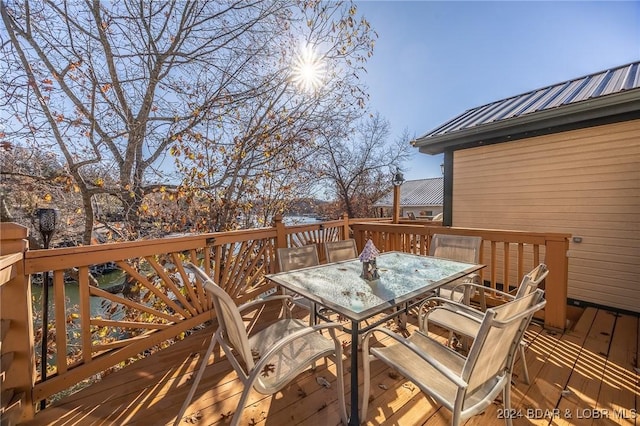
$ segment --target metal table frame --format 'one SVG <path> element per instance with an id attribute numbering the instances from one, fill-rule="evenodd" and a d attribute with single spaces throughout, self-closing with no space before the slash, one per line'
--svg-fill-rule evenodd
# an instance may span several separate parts
<path id="1" fill-rule="evenodd" d="M 351 320 L 351 329 L 345 328 L 351 335 L 352 342 L 351 361 L 351 414 L 349 418 L 349 425 L 359 425 L 358 360 L 359 335 L 402 313 L 407 313 L 410 308 L 420 303 L 420 299 L 442 286 L 477 271 L 485 266 L 399 252 L 386 252 L 377 257 L 377 264 L 380 278 L 369 282 L 361 277 L 362 265 L 358 259 L 332 263 L 280 273 L 266 275 L 267 279 L 324 307 Z M 360 323 L 390 309 L 395 310 L 373 323 L 361 328 Z M 321 312 L 309 313 L 328 321 L 330 320 Z"/>

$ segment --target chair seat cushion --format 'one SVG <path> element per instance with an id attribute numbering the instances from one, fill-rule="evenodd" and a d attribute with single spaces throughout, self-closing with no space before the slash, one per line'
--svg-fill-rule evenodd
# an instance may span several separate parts
<path id="1" fill-rule="evenodd" d="M 313 332 L 287 344 L 270 356 L 266 363 L 255 384 L 256 390 L 264 394 L 271 394 L 278 391 L 293 378 L 308 368 L 314 361 L 330 355 L 334 352 L 335 348 L 334 342 L 330 339 L 317 332 Z M 254 360 L 258 360 L 278 342 L 297 331 L 308 328 L 307 324 L 297 319 L 281 319 L 248 338 Z"/>
<path id="2" fill-rule="evenodd" d="M 443 308 L 435 309 L 428 314 L 428 323 L 439 326 L 465 336 L 474 337 L 478 332 L 482 318 L 481 313 L 477 313 L 478 321 L 466 317 L 458 314 L 454 311 L 447 309 L 449 308 L 456 309 L 451 305 L 447 305 Z M 464 312 L 468 315 L 467 311 Z"/>
<path id="3" fill-rule="evenodd" d="M 401 344 L 394 344 L 384 347 L 372 347 L 370 352 L 378 358 L 394 366 L 398 372 L 414 383 L 428 394 L 433 394 L 437 401 L 449 407 L 456 397 L 457 387 L 437 370 L 425 362 L 413 351 Z M 422 333 L 418 331 L 412 334 L 408 339 L 422 350 L 454 372 L 460 375 L 464 364 L 465 358 Z"/>
<path id="4" fill-rule="evenodd" d="M 371 352 L 379 359 L 393 366 L 402 375 L 413 382 L 424 392 L 452 411 L 458 388 L 432 365 L 425 362 L 412 350 L 401 344 L 392 344 L 391 346 L 371 348 Z M 407 340 L 415 344 L 424 352 L 435 359 L 456 374 L 461 376 L 466 358 L 435 340 L 430 338 L 420 331 L 415 331 Z M 466 396 L 462 409 L 472 409 L 488 397 L 492 399 L 496 382 L 505 378 L 501 376 L 492 379 L 472 393 Z"/>

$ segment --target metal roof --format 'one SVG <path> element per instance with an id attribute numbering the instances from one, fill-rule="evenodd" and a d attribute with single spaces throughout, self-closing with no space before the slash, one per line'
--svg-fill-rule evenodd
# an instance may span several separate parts
<path id="1" fill-rule="evenodd" d="M 573 121 L 596 118 L 595 110 L 599 108 L 601 114 L 622 113 L 640 109 L 640 104 L 636 103 L 640 98 L 640 62 L 632 63 L 592 74 L 546 87 L 470 109 L 415 140 L 414 145 L 420 147 L 420 152 L 437 153 L 442 152 L 445 145 L 441 143 L 458 137 L 469 136 L 464 140 L 458 142 L 468 142 L 481 136 L 490 131 L 500 129 L 502 137 L 508 134 L 504 130 L 511 125 L 516 126 L 524 122 L 544 121 L 562 115 L 574 114 Z M 607 112 L 603 109 L 622 104 L 626 105 L 624 109 L 618 108 Z M 566 119 L 560 124 L 568 124 Z M 429 149 L 433 144 L 436 148 Z"/>
<path id="2" fill-rule="evenodd" d="M 443 177 L 433 178 L 405 181 L 400 188 L 400 205 L 404 207 L 435 206 L 443 206 Z M 390 192 L 374 203 L 374 207 L 393 207 L 393 191 Z"/>

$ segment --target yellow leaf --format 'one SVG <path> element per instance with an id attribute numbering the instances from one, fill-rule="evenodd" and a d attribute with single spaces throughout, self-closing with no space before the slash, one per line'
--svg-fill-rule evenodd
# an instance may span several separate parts
<path id="1" fill-rule="evenodd" d="M 48 193 L 43 196 L 44 201 L 51 202 L 53 198 L 51 194 L 49 193 Z"/>
<path id="2" fill-rule="evenodd" d="M 104 180 L 101 178 L 97 178 L 95 182 L 95 185 L 99 187 L 102 187 L 104 184 Z"/>

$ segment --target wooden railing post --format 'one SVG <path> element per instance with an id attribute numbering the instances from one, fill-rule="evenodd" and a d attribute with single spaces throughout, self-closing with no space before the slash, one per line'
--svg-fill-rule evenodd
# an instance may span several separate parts
<path id="1" fill-rule="evenodd" d="M 276 215 L 274 219 L 274 223 L 276 230 L 276 248 L 284 248 L 288 247 L 287 236 L 286 229 L 284 224 L 282 215 Z"/>
<path id="2" fill-rule="evenodd" d="M 364 232 L 361 228 L 356 225 L 352 226 L 353 232 L 353 237 L 356 243 L 356 246 L 360 252 L 364 247 L 365 243 L 364 238 Z"/>
<path id="3" fill-rule="evenodd" d="M 1 321 L 0 348 L 2 369 L 1 374 L 2 424 L 12 424 L 33 419 L 35 411 L 31 393 L 35 383 L 35 371 L 34 336 L 32 320 L 31 291 L 29 279 L 24 270 L 24 254 L 28 249 L 28 229 L 15 223 L 0 223 L 0 317 Z"/>
<path id="4" fill-rule="evenodd" d="M 346 240 L 350 238 L 349 217 L 347 212 L 343 213 L 343 221 L 344 223 L 342 229 L 342 240 Z"/>
<path id="5" fill-rule="evenodd" d="M 556 238 L 547 238 L 546 243 L 546 249 L 545 262 L 549 270 L 549 273 L 545 280 L 545 297 L 547 301 L 545 308 L 545 328 L 561 330 L 566 329 L 567 309 L 568 256 L 569 242 L 567 238 L 560 237 Z"/>
<path id="6" fill-rule="evenodd" d="M 393 212 L 392 223 L 397 224 L 399 223 L 400 213 L 400 185 L 394 185 L 393 200 Z"/>

